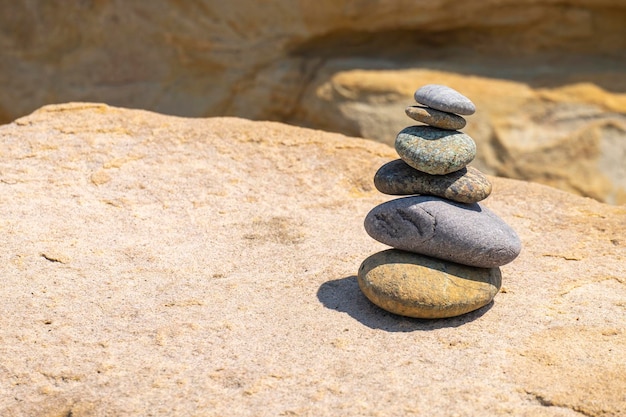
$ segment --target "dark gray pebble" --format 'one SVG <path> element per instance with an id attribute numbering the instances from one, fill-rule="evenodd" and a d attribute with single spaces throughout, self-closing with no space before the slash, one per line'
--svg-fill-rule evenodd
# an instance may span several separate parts
<path id="1" fill-rule="evenodd" d="M 449 130 L 459 130 L 466 126 L 466 120 L 462 117 L 453 113 L 445 112 L 428 107 L 422 106 L 407 106 L 404 112 L 411 118 L 419 122 L 421 122 L 431 126 Z"/>
<path id="2" fill-rule="evenodd" d="M 403 195 L 422 194 L 439 196 L 451 200 L 464 203 L 473 203 L 483 200 L 491 194 L 492 186 L 486 177 L 478 169 L 471 167 L 465 167 L 458 171 L 444 175 L 432 175 L 416 170 L 399 158 L 382 166 L 374 176 L 374 184 L 380 192 L 392 195 Z"/>

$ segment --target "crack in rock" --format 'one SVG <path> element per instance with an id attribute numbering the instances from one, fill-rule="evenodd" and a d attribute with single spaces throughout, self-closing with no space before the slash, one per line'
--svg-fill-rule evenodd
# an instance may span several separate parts
<path id="1" fill-rule="evenodd" d="M 52 255 L 44 253 L 41 253 L 40 256 L 49 261 L 55 263 L 60 263 L 65 264 L 69 261 L 62 255 Z"/>
<path id="2" fill-rule="evenodd" d="M 595 414 L 591 414 L 584 411 L 574 406 L 566 404 L 557 404 L 540 394 L 534 392 L 526 391 L 527 394 L 532 397 L 533 400 L 538 403 L 542 406 L 547 407 L 552 407 L 565 408 L 575 412 L 582 416 L 591 417 L 595 417 Z"/>
<path id="3" fill-rule="evenodd" d="M 435 235 L 436 219 L 432 214 L 420 207 L 411 207 L 407 208 L 399 208 L 397 212 L 399 216 L 403 221 L 408 222 L 417 230 L 417 234 L 424 240 L 430 239 Z M 424 212 L 427 216 L 423 216 Z"/>

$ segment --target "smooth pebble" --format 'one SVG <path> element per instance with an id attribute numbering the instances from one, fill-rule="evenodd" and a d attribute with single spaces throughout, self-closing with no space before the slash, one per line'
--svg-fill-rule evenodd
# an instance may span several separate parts
<path id="1" fill-rule="evenodd" d="M 395 148 L 400 157 L 409 165 L 420 171 L 435 175 L 444 175 L 461 169 L 473 160 L 476 154 L 476 145 L 471 137 L 459 131 L 446 130 L 428 126 L 411 126 L 402 130 L 397 136 L 395 142 Z"/>
<path id="2" fill-rule="evenodd" d="M 488 304 L 498 292 L 501 286 L 501 273 L 499 268 L 476 268 L 399 250 L 392 249 L 376 253 L 364 260 L 359 269 L 357 278 L 360 289 L 368 299 L 378 306 L 392 313 L 409 317 L 433 319 L 457 316 L 475 310 Z"/>
<path id="3" fill-rule="evenodd" d="M 453 113 L 445 112 L 428 107 L 422 106 L 408 106 L 405 110 L 406 115 L 415 120 L 431 126 L 449 130 L 459 130 L 466 126 L 466 120 L 462 117 Z"/>
<path id="4" fill-rule="evenodd" d="M 429 84 L 418 89 L 414 94 L 416 102 L 441 111 L 465 115 L 471 115 L 475 113 L 476 109 L 471 100 L 452 88 L 443 85 L 433 84 Z"/>
<path id="5" fill-rule="evenodd" d="M 397 159 L 382 166 L 376 173 L 374 177 L 375 187 L 382 193 L 393 195 L 405 195 L 420 194 L 433 195 L 463 203 L 475 203 L 488 197 L 493 187 L 484 174 L 477 169 L 469 166 L 445 175 L 432 175 L 417 170 L 408 165 L 401 159 Z"/>
<path id="6" fill-rule="evenodd" d="M 516 258 L 521 250 L 521 242 L 514 230 L 495 214 L 479 203 L 467 204 L 454 202 L 434 196 L 411 196 L 388 201 L 373 208 L 366 217 L 364 223 L 366 232 L 374 239 L 395 248 L 455 262 L 466 265 L 487 268 L 504 265 Z"/>

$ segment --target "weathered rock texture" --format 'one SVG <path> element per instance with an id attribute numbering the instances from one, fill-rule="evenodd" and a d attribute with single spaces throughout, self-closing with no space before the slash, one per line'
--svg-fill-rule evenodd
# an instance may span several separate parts
<path id="1" fill-rule="evenodd" d="M 543 183 L 571 192 L 615 204 L 626 204 L 626 94 L 615 94 L 589 83 L 575 83 L 553 88 L 534 88 L 523 82 L 499 80 L 483 76 L 468 77 L 445 71 L 417 70 L 334 70 L 325 75 L 321 75 L 304 96 L 302 121 L 312 120 L 308 125 L 376 139 L 392 145 L 398 131 L 415 123 L 399 110 L 411 101 L 415 86 L 433 82 L 449 85 L 472 98 L 478 110 L 474 115 L 467 117 L 467 126 L 462 130 L 476 141 L 477 153 L 473 165 L 487 173 Z M 625 85 L 619 91 L 626 91 Z"/>
<path id="2" fill-rule="evenodd" d="M 626 341 L 625 320 L 626 210 L 537 185 L 491 177 L 495 191 L 484 203 L 518 231 L 525 246 L 519 258 L 502 268 L 503 288 L 491 305 L 462 317 L 432 322 L 395 317 L 371 305 L 359 291 L 355 276 L 362 259 L 386 247 L 367 237 L 361 222 L 370 208 L 389 198 L 373 190 L 372 177 L 380 165 L 396 156 L 391 147 L 369 141 L 278 124 L 231 119 L 186 119 L 92 104 L 73 104 L 45 108 L 0 129 L 0 231 L 2 235 L 0 303 L 0 416 L 42 416 L 337 415 L 447 415 L 586 416 L 618 416 L 626 407 Z"/>
<path id="3" fill-rule="evenodd" d="M 429 83 L 445 83 L 468 95 L 479 109 L 469 122 L 468 131 L 478 143 L 480 168 L 490 173 L 538 181 L 613 203 L 626 203 L 624 124 L 626 109 L 626 3 L 619 0 L 490 0 L 452 3 L 448 0 L 330 0 L 310 1 L 276 0 L 268 3 L 248 0 L 221 2 L 208 0 L 131 2 L 108 0 L 56 3 L 27 0 L 3 3 L 0 9 L 0 122 L 7 122 L 44 104 L 74 100 L 88 100 L 190 116 L 231 115 L 288 122 L 387 141 L 408 123 L 401 110 L 411 102 L 414 88 Z"/>

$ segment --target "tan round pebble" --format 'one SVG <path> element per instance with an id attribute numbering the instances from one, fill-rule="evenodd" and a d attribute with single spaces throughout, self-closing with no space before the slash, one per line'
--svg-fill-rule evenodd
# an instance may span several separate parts
<path id="1" fill-rule="evenodd" d="M 404 112 L 412 119 L 426 124 L 431 126 L 449 130 L 459 130 L 465 127 L 467 121 L 462 117 L 452 113 L 441 111 L 424 106 L 407 106 Z"/>
<path id="2" fill-rule="evenodd" d="M 395 249 L 390 249 L 372 255 L 363 261 L 358 272 L 358 283 L 361 290 L 368 299 L 378 306 L 392 313 L 404 316 L 429 319 L 453 317 L 470 312 L 486 305 L 495 297 L 501 286 L 501 273 L 499 268 L 480 268 L 467 266 Z"/>

